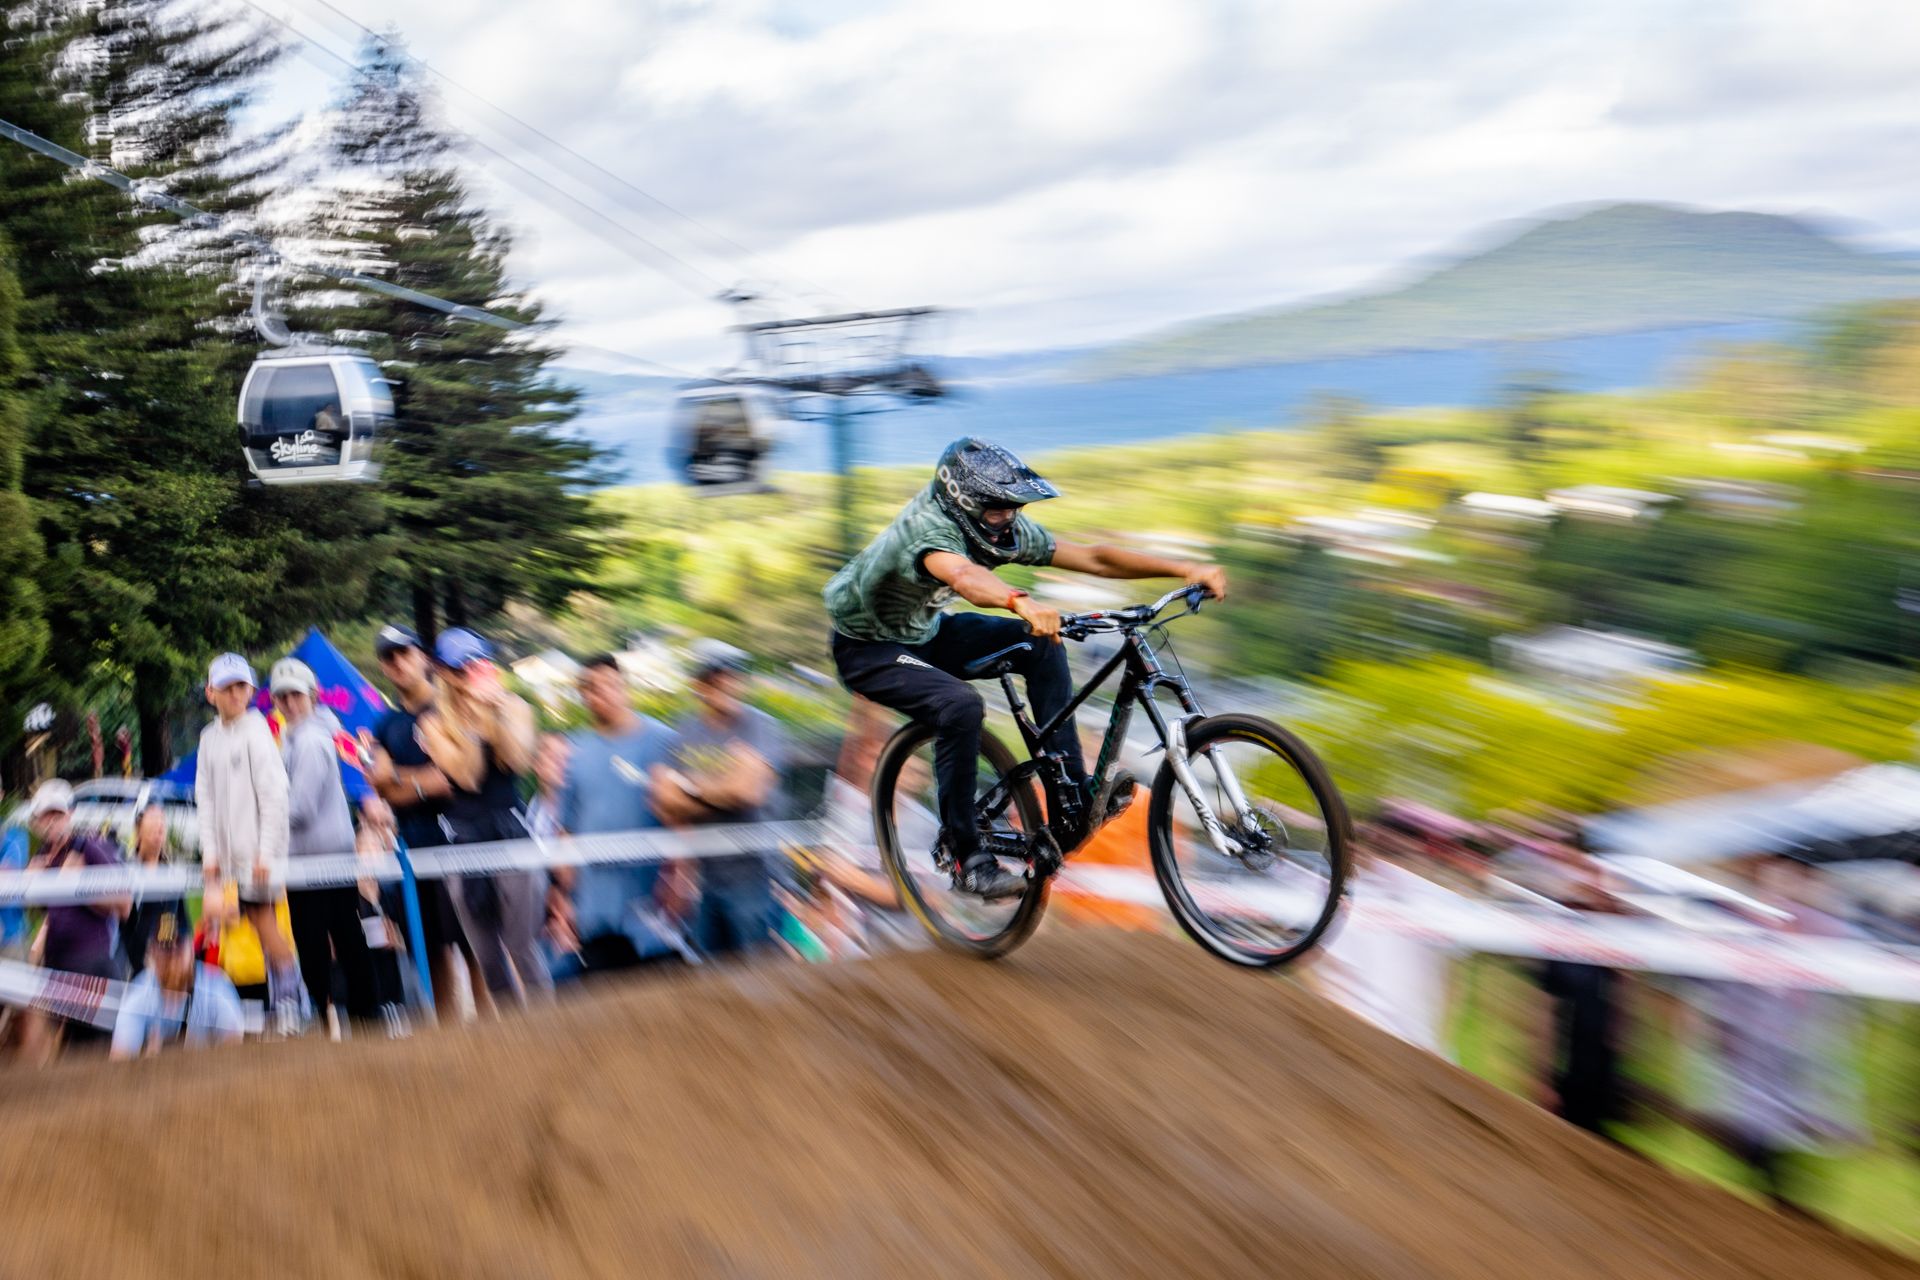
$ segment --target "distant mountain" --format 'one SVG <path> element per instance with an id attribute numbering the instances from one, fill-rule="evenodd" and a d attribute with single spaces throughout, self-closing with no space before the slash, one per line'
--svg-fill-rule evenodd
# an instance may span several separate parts
<path id="1" fill-rule="evenodd" d="M 1126 377 L 1408 351 L 1449 350 L 1492 342 L 1545 339 L 1788 318 L 1855 300 L 1920 293 L 1920 264 L 1907 255 L 1880 255 L 1853 248 L 1802 220 L 1768 214 L 1706 211 L 1654 204 L 1616 204 L 1533 222 L 1518 233 L 1399 287 L 1322 301 L 1211 318 L 1106 349 L 1076 367 L 1082 377 Z"/>

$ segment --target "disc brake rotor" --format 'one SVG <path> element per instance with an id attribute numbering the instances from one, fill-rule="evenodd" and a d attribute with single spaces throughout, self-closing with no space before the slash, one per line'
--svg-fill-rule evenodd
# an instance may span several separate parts
<path id="1" fill-rule="evenodd" d="M 1240 848 L 1238 859 L 1251 872 L 1264 873 L 1273 867 L 1287 846 L 1288 834 L 1285 824 L 1268 806 L 1254 803 L 1251 807 L 1251 823 L 1245 820 L 1235 824 L 1230 833 Z"/>

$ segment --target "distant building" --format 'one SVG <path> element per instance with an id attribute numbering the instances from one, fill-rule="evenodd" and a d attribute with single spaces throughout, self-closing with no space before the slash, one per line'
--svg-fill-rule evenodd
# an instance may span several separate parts
<path id="1" fill-rule="evenodd" d="M 1652 491 L 1605 485 L 1579 485 L 1547 492 L 1545 499 L 1557 512 L 1568 515 L 1627 520 L 1656 517 L 1665 506 L 1675 501 L 1673 495 Z"/>
<path id="2" fill-rule="evenodd" d="M 1459 507 L 1478 515 L 1517 521 L 1542 522 L 1550 520 L 1557 514 L 1558 508 L 1548 501 L 1515 495 L 1485 492 L 1472 492 L 1462 496 L 1458 501 Z"/>
<path id="3" fill-rule="evenodd" d="M 1684 671 L 1696 665 L 1696 659 L 1689 649 L 1622 633 L 1563 626 L 1526 636 L 1505 636 L 1493 642 L 1497 654 L 1514 669 L 1543 677 L 1580 680 L 1591 684 L 1615 684 Z"/>
<path id="4" fill-rule="evenodd" d="M 1697 505 L 1718 515 L 1762 519 L 1783 515 L 1796 509 L 1800 505 L 1798 491 L 1790 486 L 1718 477 L 1684 478 L 1679 483 Z"/>
<path id="5" fill-rule="evenodd" d="M 556 649 L 549 649 L 510 664 L 512 672 L 542 702 L 551 707 L 577 700 L 576 683 L 581 669 L 580 664 L 566 654 Z"/>
<path id="6" fill-rule="evenodd" d="M 1349 515 L 1319 515 L 1299 517 L 1289 528 L 1294 538 L 1325 548 L 1331 555 L 1378 564 L 1394 564 L 1412 561 L 1447 561 L 1445 554 L 1415 545 L 1433 529 L 1435 522 L 1432 518 L 1394 510 L 1364 509 Z"/>
<path id="7" fill-rule="evenodd" d="M 1858 454 L 1865 452 L 1866 446 L 1864 442 L 1843 436 L 1807 433 L 1782 433 L 1760 437 L 1760 443 L 1777 448 L 1796 451 L 1803 453 Z"/>

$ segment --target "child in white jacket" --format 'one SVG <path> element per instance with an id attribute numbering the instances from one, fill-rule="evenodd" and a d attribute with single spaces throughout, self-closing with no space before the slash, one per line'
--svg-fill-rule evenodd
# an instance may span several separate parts
<path id="1" fill-rule="evenodd" d="M 251 707 L 258 682 L 244 657 L 229 652 L 212 660 L 205 694 L 219 717 L 202 731 L 198 755 L 196 793 L 205 883 L 204 909 L 212 914 L 224 910 L 227 885 L 236 886 L 239 908 L 258 933 L 267 965 L 275 1031 L 282 1035 L 297 1035 L 303 1024 L 303 992 L 292 947 L 278 925 L 274 908 L 285 888 L 289 835 L 287 771 L 266 719 Z"/>

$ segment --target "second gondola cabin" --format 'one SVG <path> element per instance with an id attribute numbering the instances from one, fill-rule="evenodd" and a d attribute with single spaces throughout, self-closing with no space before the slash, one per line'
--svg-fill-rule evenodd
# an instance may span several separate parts
<path id="1" fill-rule="evenodd" d="M 240 391 L 239 416 L 243 453 L 250 472 L 261 484 L 274 485 L 373 481 L 379 476 L 377 452 L 394 419 L 394 406 L 390 384 L 375 361 L 363 353 L 343 348 L 292 348 L 266 352 L 256 359 Z"/>
<path id="2" fill-rule="evenodd" d="M 765 459 L 785 434 L 787 419 L 781 396 L 765 387 L 720 382 L 686 387 L 676 398 L 670 430 L 669 460 L 686 483 L 708 493 L 749 492 L 766 490 Z"/>

